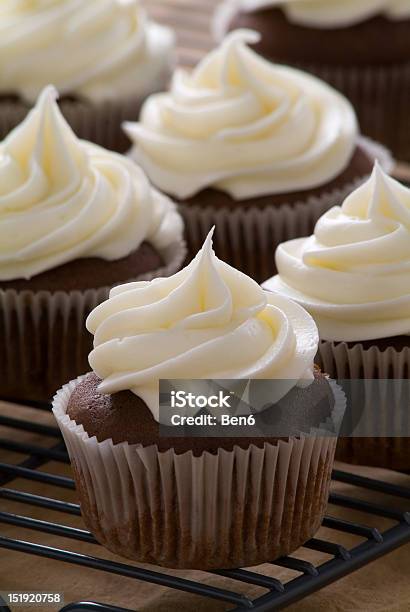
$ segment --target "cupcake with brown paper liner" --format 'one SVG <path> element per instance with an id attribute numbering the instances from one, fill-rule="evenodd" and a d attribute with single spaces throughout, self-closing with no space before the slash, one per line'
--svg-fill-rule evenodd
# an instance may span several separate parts
<path id="1" fill-rule="evenodd" d="M 410 439 L 408 435 L 408 384 L 410 365 L 410 190 L 387 175 L 376 164 L 371 178 L 345 200 L 342 207 L 334 207 L 319 220 L 312 236 L 283 243 L 275 253 L 279 274 L 265 283 L 263 287 L 294 300 L 309 311 L 317 323 L 321 339 L 318 357 L 319 364 L 335 379 L 364 380 L 364 394 L 361 399 L 364 409 L 362 422 L 358 423 L 352 437 L 341 440 L 337 457 L 343 460 L 397 469 L 410 469 Z M 376 437 L 374 431 L 393 431 L 390 425 L 386 430 L 386 422 L 394 426 L 395 436 L 387 434 Z"/>
<path id="2" fill-rule="evenodd" d="M 289 553 L 313 536 L 320 525 L 326 508 L 338 426 L 345 407 L 345 394 L 313 366 L 318 343 L 317 328 L 309 314 L 293 302 L 262 290 L 254 281 L 215 257 L 211 234 L 202 249 L 187 267 L 168 279 L 156 279 L 149 283 L 132 283 L 112 289 L 109 299 L 91 312 L 86 325 L 94 335 L 94 348 L 89 358 L 93 372 L 64 386 L 55 396 L 53 410 L 70 455 L 85 522 L 101 544 L 116 553 L 135 560 L 175 568 L 213 569 L 255 565 Z M 283 411 L 315 414 L 319 407 L 319 426 L 286 438 L 262 437 L 208 437 L 204 434 L 179 437 L 159 429 L 164 417 L 159 408 L 159 378 L 186 379 L 226 379 L 233 383 L 247 379 L 277 379 L 279 383 L 269 400 Z"/>
<path id="3" fill-rule="evenodd" d="M 291 65 L 315 74 L 347 96 L 355 107 L 363 133 L 389 147 L 398 159 L 410 160 L 410 132 L 408 128 L 408 110 L 410 103 L 410 3 L 406 0 L 314 0 L 307 2 L 296 0 L 226 0 L 218 7 L 213 20 L 213 29 L 216 40 L 222 40 L 228 31 L 242 26 L 257 30 L 262 36 L 255 49 L 268 59 Z"/>
<path id="4" fill-rule="evenodd" d="M 269 63 L 250 49 L 247 44 L 259 39 L 259 34 L 242 30 L 230 34 L 221 46 L 204 58 L 190 75 L 182 69 L 175 72 L 170 92 L 151 96 L 143 107 L 139 122 L 125 124 L 125 130 L 135 144 L 130 154 L 144 169 L 155 186 L 178 200 L 185 222 L 189 253 L 193 258 L 213 224 L 218 227 L 215 245 L 217 255 L 260 282 L 274 273 L 274 249 L 281 241 L 310 233 L 321 214 L 333 205 L 339 203 L 371 173 L 375 158 L 379 158 L 388 171 L 392 168 L 391 157 L 385 149 L 359 137 L 356 118 L 351 104 L 340 94 L 312 76 L 294 69 Z"/>
<path id="5" fill-rule="evenodd" d="M 172 30 L 149 19 L 137 0 L 33 0 L 29 2 L 2 0 L 0 6 L 0 139 L 23 120 L 44 87 L 52 83 L 61 94 L 61 109 L 74 131 L 81 138 L 120 152 L 125 151 L 129 145 L 121 129 L 122 120 L 137 120 L 141 105 L 147 96 L 166 87 L 174 67 L 175 37 Z"/>
<path id="6" fill-rule="evenodd" d="M 88 370 L 87 358 L 92 345 L 92 339 L 85 329 L 85 320 L 90 311 L 107 296 L 113 285 L 133 279 L 146 280 L 171 274 L 181 267 L 186 255 L 183 239 L 183 222 L 173 202 L 152 188 L 142 170 L 127 158 L 77 138 L 63 117 L 56 102 L 57 93 L 51 86 L 43 91 L 35 107 L 19 127 L 14 129 L 0 145 L 0 396 L 9 399 L 48 401 L 64 382 Z"/>

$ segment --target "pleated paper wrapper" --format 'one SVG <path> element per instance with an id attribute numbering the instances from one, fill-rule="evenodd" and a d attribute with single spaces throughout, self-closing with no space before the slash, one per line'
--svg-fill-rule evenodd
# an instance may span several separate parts
<path id="1" fill-rule="evenodd" d="M 0 290 L 0 396 L 15 400 L 50 401 L 58 388 L 68 381 L 89 370 L 88 355 L 92 348 L 92 337 L 86 329 L 85 322 L 88 315 L 97 305 L 107 299 L 111 286 L 83 291 L 63 292 L 33 291 Z M 157 277 L 170 276 L 180 269 L 186 257 L 186 249 L 185 242 L 175 242 L 168 247 L 159 251 L 166 265 L 160 269 L 129 280 L 151 280 Z"/>
<path id="2" fill-rule="evenodd" d="M 349 410 L 351 428 L 349 437 L 345 436 L 339 439 L 336 456 L 338 460 L 351 463 L 368 465 L 399 470 L 410 470 L 410 439 L 408 435 L 409 430 L 410 406 L 408 394 L 410 386 L 408 381 L 410 374 L 410 335 L 409 344 L 401 350 L 396 349 L 393 345 L 382 351 L 377 345 L 366 349 L 358 342 L 353 347 L 344 342 L 321 341 L 316 363 L 333 378 L 339 380 L 342 385 L 344 380 L 361 380 L 366 381 L 358 387 L 352 386 L 352 394 L 353 410 Z M 405 435 L 399 436 L 400 431 Z"/>
<path id="3" fill-rule="evenodd" d="M 126 442 L 114 445 L 111 439 L 101 442 L 91 437 L 66 414 L 69 398 L 81 378 L 63 387 L 54 398 L 53 411 L 67 444 L 81 501 L 82 514 L 88 527 L 102 544 L 112 551 L 138 561 L 176 568 L 214 569 L 256 565 L 290 553 L 314 535 L 321 523 L 326 509 L 338 430 L 347 400 L 340 388 L 330 380 L 336 403 L 329 419 L 318 428 L 300 436 L 259 448 L 253 445 L 245 451 L 236 445 L 231 452 L 220 448 L 217 454 L 204 453 L 197 457 L 190 451 L 177 455 L 173 449 L 160 453 L 156 446 L 131 445 Z"/>

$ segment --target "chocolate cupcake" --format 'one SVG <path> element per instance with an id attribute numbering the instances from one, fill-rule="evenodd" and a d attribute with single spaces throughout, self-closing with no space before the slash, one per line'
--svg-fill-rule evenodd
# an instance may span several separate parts
<path id="1" fill-rule="evenodd" d="M 182 240 L 183 225 L 173 203 L 150 186 L 143 172 L 134 164 L 124 157 L 77 138 L 59 111 L 55 90 L 49 86 L 42 93 L 36 106 L 22 123 L 0 144 L 0 396 L 13 399 L 50 400 L 54 392 L 66 379 L 87 371 L 87 357 L 92 344 L 91 337 L 84 331 L 84 322 L 88 313 L 108 295 L 109 287 L 133 279 L 148 279 L 173 273 L 180 267 L 186 255 Z"/>
<path id="2" fill-rule="evenodd" d="M 399 159 L 410 160 L 410 136 L 408 128 L 408 109 L 410 102 L 410 3 L 399 0 L 384 0 L 373 2 L 366 0 L 357 0 L 346 3 L 342 0 L 313 0 L 307 3 L 296 0 L 225 0 L 215 14 L 213 25 L 216 38 L 222 39 L 227 31 L 242 27 L 250 27 L 261 33 L 262 37 L 255 48 L 268 59 L 293 65 L 313 73 L 341 91 L 351 100 L 357 112 L 363 133 L 388 146 Z"/>
<path id="3" fill-rule="evenodd" d="M 386 423 L 400 422 L 404 407 L 403 400 L 408 389 L 410 362 L 410 190 L 388 176 L 376 165 L 370 180 L 347 198 L 342 207 L 334 207 L 320 219 L 316 226 L 314 235 L 285 243 L 277 249 L 276 258 L 279 274 L 265 283 L 264 288 L 293 299 L 309 311 L 317 323 L 322 341 L 319 347 L 319 362 L 334 378 L 370 381 L 379 380 L 381 384 L 369 383 L 370 392 L 365 391 L 363 398 L 365 420 L 339 448 L 339 458 L 357 463 L 365 463 L 398 469 L 410 469 L 410 445 L 408 439 L 400 438 L 400 431 L 407 435 L 406 427 L 396 433 L 395 438 L 385 434 L 375 438 L 375 422 L 383 433 Z M 394 392 L 385 394 L 389 384 Z"/>
<path id="4" fill-rule="evenodd" d="M 109 300 L 94 309 L 86 324 L 94 336 L 94 348 L 89 357 L 94 372 L 67 384 L 55 397 L 53 410 L 69 450 L 85 523 L 101 543 L 109 549 L 128 558 L 169 567 L 211 569 L 254 565 L 291 552 L 312 536 L 319 527 L 326 508 L 338 423 L 344 408 L 344 395 L 324 376 L 314 369 L 313 360 L 319 340 L 314 322 L 308 314 L 296 304 L 263 291 L 254 281 L 215 258 L 210 235 L 201 251 L 189 266 L 169 279 L 119 286 L 111 292 Z M 304 431 L 304 417 L 297 421 L 296 434 L 286 437 L 233 437 L 231 432 L 223 437 L 200 435 L 173 436 L 171 425 L 162 430 L 164 413 L 159 410 L 158 378 L 186 379 L 228 379 L 265 378 L 281 379 L 271 400 L 280 409 L 309 414 L 319 427 Z"/>
<path id="5" fill-rule="evenodd" d="M 151 93 L 162 90 L 168 83 L 174 64 L 175 37 L 172 30 L 149 20 L 137 0 L 46 0 L 38 0 L 30 2 L 2 2 L 0 8 L 0 62 L 2 66 L 0 81 L 0 140 L 22 121 L 44 87 L 52 83 L 61 93 L 61 108 L 66 118 L 79 137 L 120 152 L 127 148 L 127 140 L 121 130 L 121 121 L 137 118 L 143 100 Z"/>
<path id="6" fill-rule="evenodd" d="M 258 33 L 242 30 L 230 34 L 220 47 L 203 59 L 191 75 L 181 70 L 175 73 L 170 92 L 151 96 L 142 109 L 139 123 L 127 123 L 124 128 L 135 144 L 130 154 L 144 169 L 155 186 L 178 199 L 185 220 L 188 245 L 191 257 L 197 252 L 210 228 L 215 224 L 219 228 L 215 246 L 217 254 L 236 267 L 258 280 L 263 280 L 274 272 L 272 252 L 281 241 L 313 231 L 316 220 L 333 203 L 342 202 L 345 196 L 370 174 L 376 156 L 380 156 L 388 170 L 392 161 L 385 150 L 359 138 L 356 118 L 350 103 L 340 94 L 312 76 L 294 69 L 269 63 L 252 51 L 245 43 L 258 40 Z"/>

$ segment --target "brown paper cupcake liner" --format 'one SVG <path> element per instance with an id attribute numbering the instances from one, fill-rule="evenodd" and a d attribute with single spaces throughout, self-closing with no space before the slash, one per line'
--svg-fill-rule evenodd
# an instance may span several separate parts
<path id="1" fill-rule="evenodd" d="M 92 337 L 85 328 L 85 321 L 89 313 L 100 303 L 109 297 L 110 286 L 82 291 L 63 292 L 0 290 L 0 397 L 17 400 L 50 401 L 56 390 L 74 377 L 89 370 L 88 355 L 92 348 Z M 186 255 L 186 248 L 184 242 L 175 242 L 167 248 L 160 251 L 166 265 L 156 271 L 139 276 L 130 280 L 150 280 L 156 277 L 173 275 L 182 265 Z"/>
<path id="2" fill-rule="evenodd" d="M 72 463 L 84 520 L 101 544 L 116 553 L 138 561 L 176 568 L 216 569 L 256 565 L 290 553 L 312 537 L 321 524 L 327 505 L 331 473 L 337 438 L 335 433 L 345 406 L 345 396 L 338 386 L 332 383 L 336 400 L 332 417 L 323 427 L 308 434 L 259 448 L 252 445 L 246 451 L 237 446 L 230 452 L 220 449 L 217 454 L 204 453 L 196 458 L 191 451 L 178 455 L 172 449 L 160 453 L 156 446 L 146 447 L 124 443 L 114 445 L 111 439 L 100 443 L 91 437 L 66 414 L 69 398 L 81 378 L 64 386 L 54 398 L 53 411 L 64 437 Z"/>
<path id="3" fill-rule="evenodd" d="M 340 91 L 352 102 L 358 117 L 362 133 L 377 141 L 382 143 L 391 150 L 396 158 L 405 161 L 410 161 L 410 139 L 409 118 L 410 96 L 410 62 L 392 66 L 360 67 L 333 67 L 299 63 L 296 67 L 314 74 Z"/>
<path id="4" fill-rule="evenodd" d="M 318 219 L 330 207 L 341 204 L 348 195 L 369 177 L 361 176 L 351 183 L 339 189 L 291 205 L 285 202 L 281 205 L 269 206 L 262 208 L 253 207 L 242 209 L 239 202 L 237 209 L 202 207 L 198 205 L 179 205 L 179 210 L 184 219 L 189 255 L 191 259 L 198 252 L 211 228 L 215 225 L 217 229 L 214 236 L 214 248 L 219 257 L 250 276 L 258 282 L 262 282 L 276 274 L 274 255 L 277 246 L 282 242 L 295 238 L 311 234 Z M 378 159 L 384 170 L 389 173 L 393 168 L 393 159 L 385 147 L 361 137 L 359 143 L 371 158 Z"/>
<path id="5" fill-rule="evenodd" d="M 125 121 L 136 121 L 143 103 L 150 94 L 160 92 L 167 85 L 171 72 L 168 67 L 159 78 L 157 86 L 141 95 L 136 95 L 120 100 L 95 103 L 78 98 L 61 98 L 60 107 L 65 117 L 76 134 L 80 138 L 94 143 L 108 149 L 123 153 L 131 144 L 120 126 Z M 12 129 L 21 123 L 31 108 L 30 104 L 18 99 L 14 100 L 0 99 L 0 141 L 4 139 Z"/>
<path id="6" fill-rule="evenodd" d="M 352 414 L 352 428 L 351 437 L 340 437 L 335 458 L 349 463 L 370 465 L 389 469 L 410 470 L 410 437 L 387 437 L 374 435 L 376 431 L 408 431 L 408 426 L 402 423 L 406 416 L 403 406 L 402 390 L 399 384 L 393 387 L 385 382 L 390 379 L 408 380 L 410 373 L 410 336 L 409 346 L 400 351 L 392 346 L 383 351 L 376 346 L 366 349 L 359 342 L 352 347 L 344 342 L 321 341 L 316 361 L 319 366 L 333 378 L 339 380 L 362 379 L 369 382 L 364 384 L 351 399 L 354 404 Z M 354 419 L 359 409 L 363 410 L 358 424 Z"/>

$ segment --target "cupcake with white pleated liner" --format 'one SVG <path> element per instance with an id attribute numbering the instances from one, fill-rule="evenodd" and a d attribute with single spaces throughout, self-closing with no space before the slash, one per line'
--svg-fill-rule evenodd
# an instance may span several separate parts
<path id="1" fill-rule="evenodd" d="M 401 393 L 386 394 L 386 380 L 408 381 L 410 366 L 410 190 L 384 173 L 377 164 L 370 179 L 346 199 L 342 207 L 334 207 L 319 220 L 312 236 L 281 244 L 276 253 L 278 275 L 264 283 L 264 288 L 294 300 L 309 311 L 318 325 L 321 341 L 319 348 L 319 362 L 331 376 L 340 379 L 380 380 L 380 386 L 371 385 L 377 395 L 378 414 L 371 416 L 381 424 L 386 423 L 386 416 L 394 412 L 396 421 L 403 412 L 403 393 L 407 393 L 405 384 Z M 356 436 L 344 441 L 340 448 L 340 457 L 354 462 L 375 464 L 398 469 L 410 469 L 410 446 L 405 438 L 391 436 L 374 437 L 374 423 L 369 420 L 368 425 L 370 433 L 367 437 L 366 422 L 357 429 Z M 373 397 L 365 395 L 364 403 L 372 405 Z M 405 437 L 407 429 L 404 424 L 402 431 Z"/>
<path id="2" fill-rule="evenodd" d="M 93 372 L 64 386 L 54 398 L 53 412 L 62 431 L 70 455 L 85 521 L 100 543 L 116 553 L 138 561 L 178 568 L 214 569 L 254 565 L 271 560 L 295 550 L 318 530 L 325 512 L 338 430 L 346 402 L 343 392 L 313 365 L 319 339 L 316 326 L 308 313 L 289 300 L 265 292 L 254 281 L 217 259 L 212 249 L 212 239 L 209 235 L 201 251 L 187 267 L 169 279 L 157 279 L 149 283 L 131 283 L 113 289 L 108 300 L 96 308 L 88 318 L 87 327 L 94 335 L 94 348 L 89 357 Z M 269 399 L 281 413 L 311 415 L 310 425 L 291 436 L 279 438 L 262 431 L 263 436 L 237 437 L 231 433 L 219 438 L 210 434 L 178 436 L 160 429 L 159 379 L 276 379 L 279 384 Z"/>
<path id="3" fill-rule="evenodd" d="M 137 119 L 141 105 L 147 96 L 166 87 L 174 67 L 175 55 L 175 36 L 172 30 L 149 19 L 138 0 L 35 0 L 28 2 L 0 2 L 0 63 L 2 67 L 0 82 L 0 140 L 23 120 L 45 86 L 51 83 L 60 91 L 62 112 L 79 137 L 116 151 L 123 151 L 129 146 L 121 128 L 121 121 Z"/>
<path id="4" fill-rule="evenodd" d="M 152 188 L 142 170 L 127 158 L 77 138 L 63 117 L 56 102 L 57 93 L 53 87 L 47 87 L 28 116 L 0 145 L 0 396 L 16 400 L 50 401 L 56 389 L 68 379 L 87 371 L 87 358 L 92 342 L 84 327 L 86 317 L 97 304 L 106 298 L 112 285 L 131 280 L 149 280 L 156 276 L 167 276 L 179 269 L 185 259 L 186 249 L 182 238 L 183 222 L 173 202 Z"/>
<path id="5" fill-rule="evenodd" d="M 281 241 L 311 232 L 319 216 L 333 205 L 340 204 L 347 195 L 370 175 L 375 159 L 379 159 L 388 172 L 392 167 L 392 159 L 384 148 L 360 137 L 356 117 L 352 106 L 343 96 L 315 77 L 292 68 L 269 63 L 246 46 L 258 40 L 258 34 L 247 29 L 230 33 L 219 47 L 204 58 L 190 74 L 183 70 L 176 70 L 169 92 L 151 96 L 144 105 L 138 123 L 127 123 L 124 128 L 134 144 L 130 154 L 144 169 L 155 186 L 178 200 L 186 223 L 186 232 L 190 256 L 195 256 L 209 230 L 215 224 L 218 228 L 215 244 L 217 255 L 258 280 L 264 280 L 274 272 L 272 252 Z"/>

